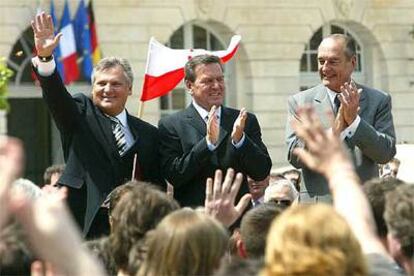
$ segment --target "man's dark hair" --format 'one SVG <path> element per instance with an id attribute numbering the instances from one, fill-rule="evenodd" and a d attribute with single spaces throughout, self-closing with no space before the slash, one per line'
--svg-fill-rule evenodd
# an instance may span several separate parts
<path id="1" fill-rule="evenodd" d="M 344 41 L 345 49 L 345 56 L 349 59 L 356 55 L 356 44 L 355 40 L 351 37 L 347 35 L 343 34 L 332 34 L 324 38 L 330 38 L 336 40 L 342 40 Z"/>
<path id="2" fill-rule="evenodd" d="M 240 233 L 241 231 L 241 240 L 243 241 L 248 258 L 258 258 L 263 257 L 265 252 L 266 242 L 267 235 L 270 228 L 272 222 L 282 211 L 279 207 L 272 203 L 267 203 L 259 205 L 259 206 L 248 211 L 244 216 L 241 222 Z"/>
<path id="3" fill-rule="evenodd" d="M 399 240 L 402 252 L 406 257 L 412 259 L 414 256 L 414 184 L 401 184 L 394 190 L 386 195 L 385 211 L 384 216 L 388 229 L 392 236 Z"/>
<path id="4" fill-rule="evenodd" d="M 214 55 L 200 55 L 192 58 L 186 63 L 184 68 L 185 72 L 185 81 L 187 81 L 194 82 L 196 79 L 196 75 L 195 70 L 198 65 L 215 64 L 219 64 L 222 70 L 224 70 L 220 58 Z"/>
<path id="5" fill-rule="evenodd" d="M 65 165 L 63 164 L 57 164 L 47 167 L 43 175 L 43 178 L 44 184 L 50 184 L 51 182 L 51 176 L 56 173 L 62 174 L 65 168 Z"/>
<path id="6" fill-rule="evenodd" d="M 119 269 L 127 271 L 128 267 L 128 258 L 133 245 L 145 237 L 147 231 L 154 229 L 161 219 L 173 211 L 179 208 L 178 203 L 172 198 L 165 193 L 160 191 L 154 186 L 140 182 L 132 181 L 127 184 L 133 184 L 133 188 L 120 199 L 112 213 L 113 225 L 112 232 L 110 236 L 110 247 L 117 265 Z"/>
<path id="7" fill-rule="evenodd" d="M 363 188 L 366 195 L 373 211 L 374 217 L 376 224 L 377 228 L 377 232 L 380 237 L 385 238 L 388 232 L 388 228 L 387 227 L 384 219 L 385 201 L 385 196 L 388 192 L 392 191 L 404 182 L 400 180 L 395 178 L 389 177 L 384 178 L 376 178 L 368 181 L 364 183 Z"/>

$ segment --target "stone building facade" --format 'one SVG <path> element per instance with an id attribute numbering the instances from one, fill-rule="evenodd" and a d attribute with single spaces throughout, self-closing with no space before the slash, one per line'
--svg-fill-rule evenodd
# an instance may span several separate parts
<path id="1" fill-rule="evenodd" d="M 135 73 L 134 95 L 128 100 L 128 108 L 131 113 L 137 113 L 147 55 L 148 41 L 152 36 L 162 43 L 173 47 L 221 49 L 227 47 L 232 35 L 239 33 L 242 37 L 241 46 L 235 58 L 226 67 L 227 92 L 226 105 L 239 108 L 244 106 L 257 115 L 262 127 L 263 137 L 271 155 L 274 167 L 286 165 L 286 148 L 284 142 L 284 130 L 286 121 L 287 97 L 300 90 L 319 83 L 318 75 L 315 70 L 316 60 L 315 56 L 317 44 L 323 36 L 333 32 L 342 32 L 352 35 L 358 43 L 359 66 L 355 74 L 356 81 L 391 93 L 393 101 L 393 111 L 398 143 L 414 143 L 414 13 L 414 0 L 226 0 L 93 0 L 99 43 L 104 56 L 121 56 L 131 60 Z M 36 117 L 37 112 L 42 114 L 34 124 L 27 122 L 40 137 L 35 134 L 33 139 L 40 139 L 39 144 L 48 148 L 44 159 L 50 162 L 59 162 L 61 158 L 58 148 L 59 142 L 54 128 L 47 113 L 41 108 L 40 89 L 27 80 L 29 56 L 24 54 L 32 49 L 21 49 L 15 45 L 19 40 L 27 38 L 31 21 L 39 6 L 49 12 L 50 0 L 1 0 L 0 5 L 0 55 L 8 58 L 17 74 L 10 87 L 10 96 L 13 108 L 8 117 L 8 130 L 12 135 L 17 128 L 11 124 L 25 117 Z M 186 106 L 190 99 L 181 84 L 172 94 L 161 99 L 156 99 L 145 103 L 143 119 L 156 125 L 160 117 Z M 86 82 L 79 82 L 70 86 L 70 90 L 87 92 L 91 89 Z M 61 16 L 64 0 L 54 0 L 57 16 Z M 76 12 L 78 1 L 69 1 L 72 15 Z M 34 135 L 22 134 L 28 141 Z M 25 108 L 18 107 L 26 102 Z"/>

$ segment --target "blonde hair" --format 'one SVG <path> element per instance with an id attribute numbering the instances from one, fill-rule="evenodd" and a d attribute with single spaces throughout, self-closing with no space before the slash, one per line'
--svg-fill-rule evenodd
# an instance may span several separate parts
<path id="1" fill-rule="evenodd" d="M 163 219 L 153 232 L 148 236 L 148 250 L 147 255 L 139 270 L 138 275 L 205 275 L 212 274 L 215 269 L 219 267 L 221 259 L 225 253 L 229 239 L 227 231 L 221 224 L 212 218 L 205 214 L 188 208 L 184 208 L 173 212 Z"/>
<path id="2" fill-rule="evenodd" d="M 265 265 L 260 275 L 367 275 L 367 270 L 363 253 L 359 244 L 345 220 L 338 214 L 330 206 L 322 204 L 315 205 L 303 205 L 293 206 L 287 210 L 274 220 L 268 235 L 265 259 Z"/>

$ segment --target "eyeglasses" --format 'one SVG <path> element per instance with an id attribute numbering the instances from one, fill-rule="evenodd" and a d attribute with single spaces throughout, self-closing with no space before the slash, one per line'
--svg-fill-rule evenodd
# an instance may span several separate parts
<path id="1" fill-rule="evenodd" d="M 283 207 L 287 207 L 291 205 L 292 203 L 292 201 L 287 199 L 272 199 L 268 201 L 271 202 L 275 204 Z"/>

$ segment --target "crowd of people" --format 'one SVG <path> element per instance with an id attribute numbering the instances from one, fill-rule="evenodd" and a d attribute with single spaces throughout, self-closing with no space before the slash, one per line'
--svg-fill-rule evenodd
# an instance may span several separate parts
<path id="1" fill-rule="evenodd" d="M 121 58 L 111 57 L 102 59 L 93 70 L 91 97 L 69 93 L 57 73 L 53 53 L 62 34 L 55 34 L 51 16 L 41 12 L 32 23 L 37 54 L 31 62 L 41 85 L 43 96 L 61 134 L 65 165 L 56 165 L 46 169 L 41 187 L 21 178 L 24 168 L 24 153 L 21 141 L 10 137 L 0 138 L 0 275 L 290 275 L 414 275 L 414 186 L 397 179 L 399 162 L 395 157 L 395 135 L 391 111 L 391 97 L 386 93 L 355 83 L 351 76 L 357 62 L 354 42 L 344 35 L 332 35 L 324 38 L 318 49 L 318 64 L 322 84 L 288 98 L 289 111 L 286 131 L 289 162 L 295 167 L 279 173 L 271 173 L 271 159 L 261 137 L 260 125 L 255 115 L 246 111 L 229 108 L 224 105 L 225 86 L 222 63 L 218 57 L 207 55 L 193 57 L 185 64 L 185 83 L 193 102 L 184 110 L 160 120 L 158 128 L 128 114 L 125 106 L 128 96 L 132 93 L 133 75 L 129 62 Z"/>

